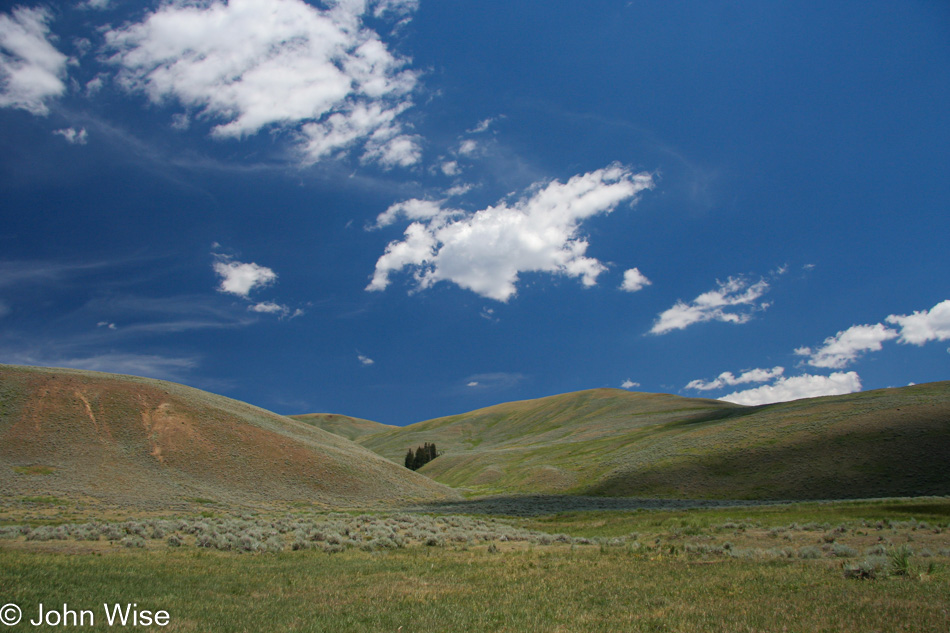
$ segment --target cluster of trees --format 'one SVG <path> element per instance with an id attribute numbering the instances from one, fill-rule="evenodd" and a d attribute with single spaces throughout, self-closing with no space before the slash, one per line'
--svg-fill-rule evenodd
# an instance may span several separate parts
<path id="1" fill-rule="evenodd" d="M 427 442 L 422 446 L 418 447 L 415 452 L 410 447 L 405 458 L 405 466 L 412 470 L 417 470 L 430 461 L 437 457 L 436 444 Z"/>

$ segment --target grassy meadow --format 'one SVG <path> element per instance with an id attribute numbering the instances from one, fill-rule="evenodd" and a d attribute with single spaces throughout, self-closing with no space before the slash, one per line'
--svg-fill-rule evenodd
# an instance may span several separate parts
<path id="1" fill-rule="evenodd" d="M 324 513 L 308 511 L 280 515 L 211 513 L 187 518 L 142 518 L 106 523 L 94 519 L 66 525 L 23 504 L 5 514 L 0 534 L 0 599 L 21 605 L 30 618 L 39 603 L 100 610 L 103 602 L 135 602 L 140 608 L 170 612 L 169 631 L 646 631 L 948 631 L 950 621 L 950 498 L 929 498 L 866 502 L 811 503 L 731 508 L 604 511 L 578 511 L 529 517 L 467 516 L 412 513 Z M 226 545 L 232 532 L 261 545 L 250 550 Z M 107 628 L 97 612 L 96 630 Z M 20 625 L 9 630 L 44 630 Z"/>

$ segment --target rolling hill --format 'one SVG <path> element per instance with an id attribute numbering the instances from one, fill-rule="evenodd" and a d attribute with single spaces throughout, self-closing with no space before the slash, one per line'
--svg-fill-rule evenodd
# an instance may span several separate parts
<path id="1" fill-rule="evenodd" d="M 361 444 L 399 463 L 408 448 L 434 441 L 442 454 L 418 471 L 469 494 L 557 494 L 699 498 L 764 499 L 811 499 L 950 494 L 950 381 L 751 407 L 717 401 L 610 389 L 597 389 L 493 406 L 464 414 L 440 418 L 356 438 Z"/>
<path id="2" fill-rule="evenodd" d="M 338 414 L 320 413 L 293 415 L 287 417 L 308 424 L 351 440 L 357 440 L 362 437 L 400 428 L 372 421 Z"/>
<path id="3" fill-rule="evenodd" d="M 42 495 L 142 507 L 166 507 L 175 503 L 210 502 L 237 506 L 305 502 L 331 508 L 455 498 L 456 492 L 423 476 L 411 472 L 336 434 L 230 399 L 169 382 L 85 371 L 0 365 L 0 496 L 14 499 Z"/>

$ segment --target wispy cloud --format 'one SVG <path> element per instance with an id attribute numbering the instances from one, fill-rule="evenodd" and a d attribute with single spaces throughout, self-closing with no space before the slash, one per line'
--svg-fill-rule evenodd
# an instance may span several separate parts
<path id="1" fill-rule="evenodd" d="M 55 130 L 52 133 L 61 136 L 69 143 L 75 145 L 85 145 L 88 140 L 88 134 L 85 128 L 78 130 L 74 128 L 67 128 Z"/>
<path id="2" fill-rule="evenodd" d="M 51 14 L 44 8 L 29 8 L 20 6 L 13 9 L 10 14 L 0 14 L 0 107 L 23 109 L 35 115 L 46 116 L 49 112 L 48 102 L 66 92 L 65 78 L 68 58 L 51 44 L 49 25 Z"/>
<path id="3" fill-rule="evenodd" d="M 469 390 L 475 389 L 487 391 L 498 391 L 512 388 L 521 383 L 525 378 L 524 374 L 509 372 L 496 372 L 492 373 L 484 373 L 472 375 L 462 380 Z"/>
<path id="4" fill-rule="evenodd" d="M 364 366 L 371 366 L 375 364 L 374 360 L 360 353 L 359 353 L 357 357 L 360 363 Z"/>
<path id="5" fill-rule="evenodd" d="M 718 321 L 741 324 L 750 321 L 754 312 L 766 309 L 769 304 L 758 300 L 771 288 L 767 280 L 763 279 L 753 283 L 744 277 L 729 277 L 726 282 L 718 281 L 715 289 L 700 295 L 688 304 L 680 300 L 672 307 L 660 314 L 649 332 L 656 335 L 665 334 L 674 330 L 684 329 L 694 324 L 711 321 Z"/>
<path id="6" fill-rule="evenodd" d="M 392 273 L 408 268 L 413 271 L 417 289 L 425 289 L 440 281 L 449 281 L 485 297 L 505 302 L 516 294 L 519 275 L 524 272 L 541 272 L 578 278 L 587 286 L 595 285 L 597 278 L 607 268 L 597 260 L 586 256 L 588 243 L 580 233 L 580 225 L 586 219 L 609 212 L 622 202 L 635 202 L 640 192 L 653 186 L 651 174 L 635 174 L 623 166 L 612 165 L 606 168 L 573 177 L 566 182 L 538 183 L 512 204 L 504 200 L 474 213 L 444 207 L 442 202 L 411 200 L 392 206 L 377 218 L 377 226 L 384 226 L 402 218 L 412 221 L 405 231 L 404 240 L 391 242 L 377 262 L 375 272 L 366 290 L 381 291 L 388 287 Z"/>
<path id="7" fill-rule="evenodd" d="M 20 365 L 79 369 L 154 378 L 184 383 L 191 371 L 198 366 L 199 358 L 191 356 L 170 356 L 130 353 L 105 353 L 70 356 L 51 354 L 45 355 L 26 352 L 11 352 L 0 350 L 4 362 Z"/>

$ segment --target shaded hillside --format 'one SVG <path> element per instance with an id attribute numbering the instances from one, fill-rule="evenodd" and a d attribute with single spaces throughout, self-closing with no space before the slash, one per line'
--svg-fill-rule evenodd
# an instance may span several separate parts
<path id="1" fill-rule="evenodd" d="M 7 496 L 49 495 L 93 499 L 125 505 L 152 506 L 201 499 L 227 504 L 265 504 L 308 501 L 333 507 L 454 497 L 454 492 L 334 434 L 237 401 L 169 382 L 83 371 L 0 365 L 0 494 Z"/>
<path id="2" fill-rule="evenodd" d="M 363 419 L 343 415 L 323 413 L 315 413 L 311 414 L 295 415 L 287 416 L 293 419 L 308 424 L 354 441 L 365 436 L 380 433 L 398 428 L 394 426 Z"/>
<path id="3" fill-rule="evenodd" d="M 397 462 L 410 447 L 433 441 L 445 453 L 418 471 L 471 494 L 565 493 L 589 495 L 756 499 L 818 499 L 950 493 L 950 381 L 923 385 L 751 407 L 708 400 L 600 389 L 494 406 L 469 413 L 417 423 L 404 428 L 360 438 L 362 444 Z"/>

